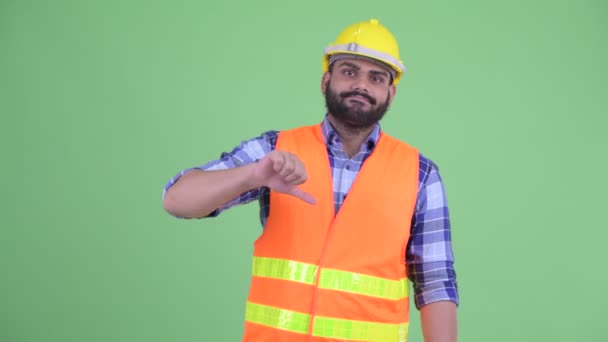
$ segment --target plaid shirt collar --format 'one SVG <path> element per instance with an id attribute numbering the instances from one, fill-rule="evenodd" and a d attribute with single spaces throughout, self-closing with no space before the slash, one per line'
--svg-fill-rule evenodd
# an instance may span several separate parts
<path id="1" fill-rule="evenodd" d="M 337 150 L 342 151 L 343 149 L 342 141 L 341 139 L 328 119 L 328 114 L 326 114 L 321 124 L 322 132 L 327 147 L 333 150 Z M 372 151 L 376 145 L 381 135 L 381 129 L 379 123 L 376 123 L 373 130 L 367 138 L 366 143 L 362 144 L 360 152 L 367 153 Z"/>

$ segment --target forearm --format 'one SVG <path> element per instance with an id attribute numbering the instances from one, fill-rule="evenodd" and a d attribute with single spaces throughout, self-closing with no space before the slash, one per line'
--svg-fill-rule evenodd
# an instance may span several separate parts
<path id="1" fill-rule="evenodd" d="M 425 342 L 457 342 L 457 323 L 456 314 L 457 308 L 455 303 L 448 301 L 438 301 L 424 306 L 420 309 L 422 330 Z"/>
<path id="2" fill-rule="evenodd" d="M 167 190 L 163 202 L 164 209 L 171 214 L 176 216 L 190 218 L 197 218 L 204 217 L 222 205 L 241 194 L 258 186 L 251 177 L 253 164 L 240 167 L 214 171 L 192 170 L 183 175 L 172 187 Z"/>

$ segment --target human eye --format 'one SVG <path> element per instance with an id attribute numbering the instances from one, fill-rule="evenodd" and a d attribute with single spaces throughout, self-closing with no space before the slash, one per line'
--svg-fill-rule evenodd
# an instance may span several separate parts
<path id="1" fill-rule="evenodd" d="M 385 79 L 383 77 L 376 75 L 375 75 L 371 76 L 371 78 L 372 82 L 380 84 L 384 83 Z"/>
<path id="2" fill-rule="evenodd" d="M 349 77 L 355 76 L 355 71 L 351 69 L 344 69 L 342 72 L 343 75 Z"/>

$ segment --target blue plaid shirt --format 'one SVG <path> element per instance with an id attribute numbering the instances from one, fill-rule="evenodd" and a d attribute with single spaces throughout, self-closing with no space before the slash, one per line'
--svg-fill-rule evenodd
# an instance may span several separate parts
<path id="1" fill-rule="evenodd" d="M 415 303 L 418 308 L 433 302 L 447 300 L 459 304 L 456 276 L 453 264 L 449 215 L 444 187 L 436 165 L 420 153 L 419 164 L 419 185 L 415 211 L 411 223 L 410 240 L 407 247 L 406 256 L 409 277 L 412 282 L 415 294 Z M 376 126 L 366 141 L 362 145 L 360 151 L 350 159 L 343 150 L 341 140 L 326 117 L 322 123 L 322 131 L 326 142 L 333 179 L 335 213 L 340 208 L 356 176 L 366 159 L 372 152 L 380 136 L 380 125 Z M 279 132 L 275 131 L 268 131 L 257 137 L 243 142 L 229 153 L 222 153 L 221 158 L 197 167 L 185 169 L 171 179 L 164 188 L 163 195 L 183 174 L 192 169 L 219 170 L 242 166 L 259 160 L 274 149 Z M 214 217 L 234 206 L 258 200 L 260 205 L 260 220 L 263 227 L 269 214 L 269 190 L 266 186 L 245 192 L 214 211 L 209 216 Z"/>

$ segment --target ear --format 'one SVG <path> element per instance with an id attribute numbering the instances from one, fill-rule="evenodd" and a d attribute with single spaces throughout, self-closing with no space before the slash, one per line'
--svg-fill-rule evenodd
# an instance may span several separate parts
<path id="1" fill-rule="evenodd" d="M 393 84 L 392 83 L 389 87 L 389 95 L 390 93 L 389 105 L 391 104 L 394 99 L 396 92 L 396 86 Z"/>
<path id="2" fill-rule="evenodd" d="M 328 72 L 325 72 L 322 77 L 321 82 L 321 88 L 323 95 L 325 95 L 327 87 L 328 87 L 331 76 L 332 75 Z"/>

